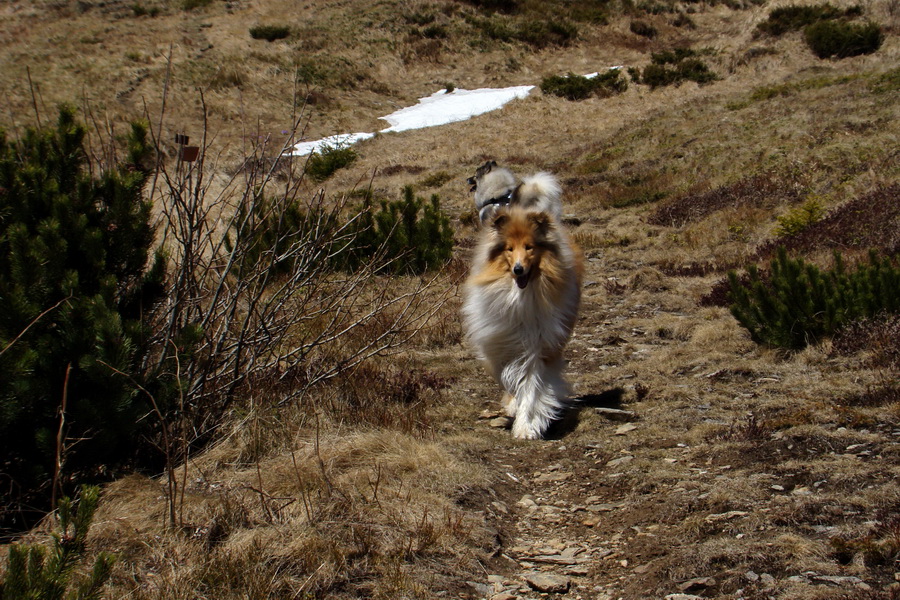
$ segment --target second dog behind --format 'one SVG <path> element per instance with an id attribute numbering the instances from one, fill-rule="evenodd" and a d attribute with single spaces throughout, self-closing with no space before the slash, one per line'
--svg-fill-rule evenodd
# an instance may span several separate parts
<path id="1" fill-rule="evenodd" d="M 561 196 L 561 189 L 555 177 L 548 173 L 541 172 L 526 176 L 519 180 L 509 169 L 497 166 L 496 161 L 488 161 L 477 169 L 475 175 L 467 180 L 475 194 L 475 202 L 479 215 L 479 219 L 482 224 L 489 222 L 504 206 L 517 206 L 527 209 L 546 213 L 556 220 L 560 220 L 562 215 Z"/>

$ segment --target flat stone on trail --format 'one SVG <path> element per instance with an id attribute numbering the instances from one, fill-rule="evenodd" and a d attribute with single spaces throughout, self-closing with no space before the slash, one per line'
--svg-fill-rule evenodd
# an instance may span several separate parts
<path id="1" fill-rule="evenodd" d="M 489 426 L 493 428 L 506 428 L 510 425 L 513 420 L 508 417 L 503 416 L 494 418 L 489 421 Z"/>
<path id="2" fill-rule="evenodd" d="M 614 431 L 615 435 L 625 435 L 630 432 L 635 430 L 638 426 L 633 423 L 627 423 L 620 426 Z"/>
<path id="3" fill-rule="evenodd" d="M 608 419 L 616 421 L 626 421 L 624 422 L 632 421 L 637 419 L 637 414 L 632 411 L 617 409 L 602 407 L 594 407 L 597 414 Z"/>
<path id="4" fill-rule="evenodd" d="M 551 593 L 565 593 L 570 588 L 570 582 L 569 578 L 563 576 L 547 573 L 528 573 L 523 577 L 529 586 L 538 592 Z"/>
<path id="5" fill-rule="evenodd" d="M 564 481 L 572 477 L 573 474 L 570 472 L 554 472 L 550 473 L 543 473 L 536 477 L 532 480 L 536 483 L 557 482 Z"/>

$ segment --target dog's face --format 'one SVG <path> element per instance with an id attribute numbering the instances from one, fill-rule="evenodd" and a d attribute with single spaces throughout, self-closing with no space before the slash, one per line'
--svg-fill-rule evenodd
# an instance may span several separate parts
<path id="1" fill-rule="evenodd" d="M 469 192 L 475 192 L 477 189 L 479 180 L 492 170 L 498 164 L 492 160 L 487 162 L 478 168 L 474 176 L 467 178 L 467 182 L 471 187 Z"/>
<path id="2" fill-rule="evenodd" d="M 550 247 L 547 236 L 550 225 L 549 216 L 543 213 L 526 213 L 522 211 L 503 212 L 494 219 L 492 226 L 498 239 L 494 254 L 495 264 L 508 272 L 520 289 L 525 289 L 538 271 L 542 256 Z"/>

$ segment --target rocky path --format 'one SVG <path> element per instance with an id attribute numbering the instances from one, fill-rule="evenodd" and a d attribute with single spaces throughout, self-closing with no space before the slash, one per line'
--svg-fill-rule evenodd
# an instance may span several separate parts
<path id="1" fill-rule="evenodd" d="M 684 600 L 707 598 L 859 597 L 893 585 L 893 570 L 871 571 L 836 561 L 830 540 L 840 531 L 852 538 L 869 522 L 851 496 L 858 485 L 891 488 L 895 465 L 885 458 L 896 452 L 896 433 L 886 424 L 878 434 L 866 428 L 841 426 L 840 413 L 813 414 L 834 391 L 830 364 L 821 354 L 787 360 L 759 350 L 724 309 L 700 308 L 696 300 L 711 282 L 668 277 L 652 269 L 620 259 L 617 269 L 602 272 L 600 261 L 589 262 L 581 319 L 569 348 L 569 377 L 579 401 L 550 431 L 547 440 L 535 442 L 512 440 L 487 376 L 472 382 L 472 417 L 479 431 L 490 437 L 490 455 L 485 457 L 494 482 L 478 506 L 497 533 L 497 548 L 482 581 L 471 582 L 479 597 L 494 600 L 553 598 L 606 600 L 641 598 Z M 839 481 L 857 482 L 844 489 Z"/>

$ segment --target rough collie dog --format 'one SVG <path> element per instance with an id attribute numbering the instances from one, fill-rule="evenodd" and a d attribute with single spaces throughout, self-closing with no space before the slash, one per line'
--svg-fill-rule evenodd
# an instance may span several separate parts
<path id="1" fill-rule="evenodd" d="M 491 220 L 504 206 L 518 206 L 531 210 L 547 213 L 557 220 L 561 219 L 562 208 L 560 200 L 562 190 L 555 178 L 547 172 L 541 172 L 526 176 L 519 180 L 509 169 L 497 166 L 496 161 L 488 161 L 477 169 L 474 176 L 466 179 L 475 195 L 475 204 L 478 211 L 480 222 L 484 224 Z"/>
<path id="2" fill-rule="evenodd" d="M 547 213 L 531 211 L 514 205 L 500 210 L 483 229 L 481 241 L 475 252 L 471 273 L 464 287 L 463 317 L 467 337 L 505 392 L 506 412 L 513 419 L 512 434 L 519 439 L 540 439 L 563 407 L 568 391 L 562 372 L 564 365 L 562 352 L 571 335 L 579 307 L 583 267 L 580 250 L 572 244 L 556 219 Z"/>

